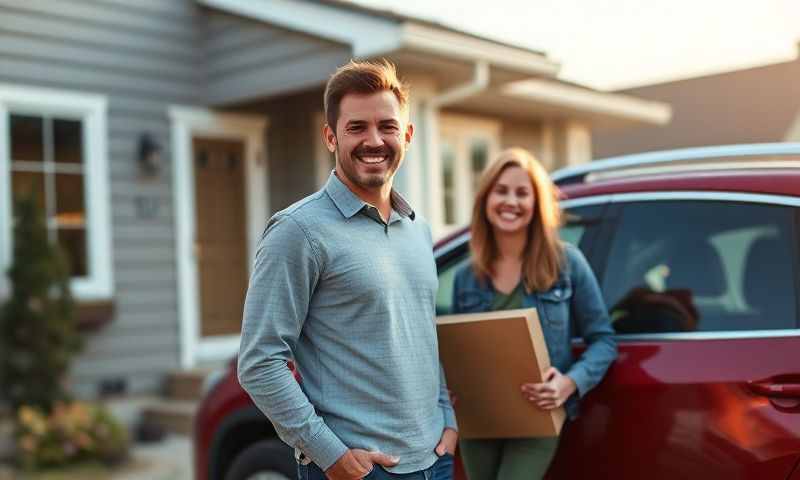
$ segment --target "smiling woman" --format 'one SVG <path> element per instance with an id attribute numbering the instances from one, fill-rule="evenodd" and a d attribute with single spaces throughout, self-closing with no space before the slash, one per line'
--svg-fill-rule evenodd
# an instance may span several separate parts
<path id="1" fill-rule="evenodd" d="M 564 407 L 571 419 L 577 415 L 578 399 L 600 382 L 616 354 L 613 332 L 598 284 L 585 258 L 576 248 L 562 244 L 558 235 L 561 219 L 555 188 L 541 164 L 526 150 L 515 148 L 502 151 L 481 175 L 474 204 L 470 244 L 473 262 L 459 268 L 455 275 L 452 296 L 453 314 L 528 308 L 536 308 L 542 322 L 542 329 L 552 365 L 543 375 L 544 382 L 505 386 L 517 390 L 534 409 L 551 410 Z M 545 474 L 558 445 L 558 438 L 463 439 L 460 447 L 470 480 L 521 479 L 541 478 Z M 588 348 L 579 359 L 572 358 L 571 343 L 572 331 L 584 337 Z"/>

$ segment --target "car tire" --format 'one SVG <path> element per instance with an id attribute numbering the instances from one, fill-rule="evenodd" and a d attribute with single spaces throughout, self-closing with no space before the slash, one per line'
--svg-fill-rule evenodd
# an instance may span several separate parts
<path id="1" fill-rule="evenodd" d="M 271 439 L 258 442 L 241 451 L 235 458 L 225 476 L 225 480 L 294 480 L 297 476 L 297 466 L 291 448 L 277 439 Z"/>

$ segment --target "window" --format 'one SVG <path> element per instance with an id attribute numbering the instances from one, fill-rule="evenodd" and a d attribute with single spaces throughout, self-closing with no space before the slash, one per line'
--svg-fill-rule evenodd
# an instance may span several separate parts
<path id="1" fill-rule="evenodd" d="M 443 221 L 446 232 L 465 224 L 470 220 L 475 193 L 477 192 L 477 183 L 484 168 L 499 150 L 500 124 L 496 121 L 474 116 L 447 113 L 441 115 L 440 167 L 441 171 L 441 181 L 440 192 L 443 209 Z"/>
<path id="2" fill-rule="evenodd" d="M 3 194 L 4 207 L 0 214 L 0 264 L 5 268 L 10 265 L 13 248 L 14 203 L 22 197 L 33 196 L 44 213 L 50 240 L 59 244 L 67 255 L 71 271 L 73 292 L 78 299 L 110 298 L 112 292 L 106 154 L 105 101 L 103 97 L 40 89 L 22 88 L 0 85 L 0 131 L 4 132 L 0 141 L 0 190 Z"/>
<path id="3" fill-rule="evenodd" d="M 597 233 L 601 225 L 601 217 L 606 205 L 604 204 L 586 206 L 569 208 L 564 211 L 564 224 L 560 230 L 560 236 L 563 241 L 576 246 L 585 251 L 588 247 L 588 243 Z"/>
<path id="4" fill-rule="evenodd" d="M 444 220 L 447 225 L 452 225 L 456 223 L 456 197 L 455 174 L 455 165 L 456 161 L 454 148 L 449 143 L 443 142 L 441 146 L 441 159 L 444 206 Z"/>
<path id="5" fill-rule="evenodd" d="M 623 206 L 610 250 L 602 282 L 605 299 L 610 308 L 612 320 L 618 333 L 635 333 L 761 330 L 795 328 L 797 315 L 794 267 L 797 241 L 793 229 L 793 208 L 780 206 L 716 201 L 676 201 L 630 203 Z"/>
<path id="6" fill-rule="evenodd" d="M 476 139 L 471 143 L 469 152 L 470 158 L 470 167 L 471 185 L 473 194 L 477 192 L 479 179 L 484 169 L 489 162 L 490 148 L 489 142 L 484 139 Z"/>

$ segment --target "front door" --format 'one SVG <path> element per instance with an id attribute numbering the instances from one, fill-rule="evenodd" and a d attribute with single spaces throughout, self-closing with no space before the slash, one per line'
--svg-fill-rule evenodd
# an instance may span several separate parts
<path id="1" fill-rule="evenodd" d="M 247 256 L 246 218 L 244 145 L 241 141 L 195 138 L 193 142 L 195 183 L 195 211 L 196 219 L 195 255 L 197 260 L 200 340 L 240 334 L 243 304 L 248 281 Z"/>

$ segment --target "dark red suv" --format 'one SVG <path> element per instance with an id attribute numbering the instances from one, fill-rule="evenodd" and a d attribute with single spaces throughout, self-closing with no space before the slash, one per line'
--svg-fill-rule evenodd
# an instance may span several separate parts
<path id="1" fill-rule="evenodd" d="M 800 480 L 800 294 L 800 144 L 765 144 L 675 150 L 608 159 L 556 172 L 552 176 L 562 190 L 567 218 L 561 238 L 582 248 L 597 275 L 616 330 L 620 354 L 604 381 L 586 397 L 580 417 L 567 425 L 548 478 L 674 479 L 679 478 Z M 295 466 L 290 449 L 277 439 L 272 428 L 237 383 L 233 364 L 208 392 L 196 420 L 195 459 L 197 479 L 295 478 Z M 435 250 L 441 285 L 436 306 L 440 314 L 449 312 L 453 272 L 468 259 L 467 232 L 461 232 L 438 243 Z M 456 478 L 466 478 L 457 466 Z"/>

